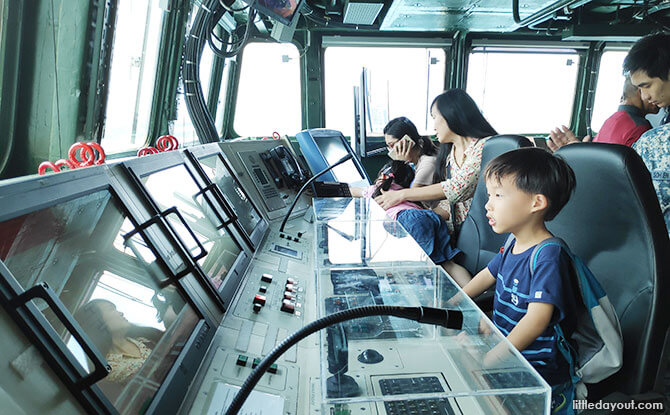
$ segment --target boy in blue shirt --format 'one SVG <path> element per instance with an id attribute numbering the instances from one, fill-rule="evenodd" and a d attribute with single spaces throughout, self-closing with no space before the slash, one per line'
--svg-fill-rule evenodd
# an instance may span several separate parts
<path id="1" fill-rule="evenodd" d="M 553 236 L 546 228 L 545 222 L 554 218 L 568 201 L 574 189 L 576 180 L 574 173 L 564 160 L 542 149 L 536 148 L 525 148 L 506 153 L 491 161 L 485 171 L 486 185 L 489 197 L 486 207 L 489 224 L 496 233 L 512 233 L 516 239 L 507 250 L 499 254 L 462 289 L 471 297 L 475 297 L 495 284 L 493 323 L 522 354 L 552 387 L 552 414 L 572 414 L 574 387 L 571 380 L 569 364 L 558 349 L 554 325 L 559 323 L 567 337 L 574 330 L 575 322 L 576 295 L 572 288 L 570 259 L 557 245 L 547 245 L 538 251 L 532 280 L 529 261 L 535 246 Z M 484 359 L 485 365 L 495 359 L 506 345 L 500 344 L 492 349 Z"/>

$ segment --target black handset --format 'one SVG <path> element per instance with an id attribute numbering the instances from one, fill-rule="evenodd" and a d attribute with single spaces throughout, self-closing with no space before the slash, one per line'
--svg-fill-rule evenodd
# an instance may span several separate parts
<path id="1" fill-rule="evenodd" d="M 284 187 L 283 175 L 280 173 L 280 169 L 275 158 L 271 155 L 270 150 L 259 154 L 266 167 L 276 187 L 280 189 Z"/>
<path id="2" fill-rule="evenodd" d="M 267 154 L 261 154 L 261 158 L 268 164 L 273 165 L 270 170 L 277 184 L 278 178 L 282 185 L 277 185 L 280 189 L 284 185 L 292 189 L 296 190 L 302 186 L 308 178 L 307 175 L 300 166 L 291 151 L 286 147 L 282 145 L 268 150 Z"/>

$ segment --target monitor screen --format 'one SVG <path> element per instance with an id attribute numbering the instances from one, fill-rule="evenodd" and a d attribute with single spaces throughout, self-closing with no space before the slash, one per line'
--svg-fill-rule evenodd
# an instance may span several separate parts
<path id="1" fill-rule="evenodd" d="M 348 150 L 344 146 L 340 137 L 334 136 L 323 136 L 317 138 L 316 142 L 319 149 L 330 166 L 348 154 Z M 336 167 L 332 171 L 338 182 L 351 183 L 358 182 L 365 179 L 361 175 L 353 161 L 350 160 Z"/>
<path id="2" fill-rule="evenodd" d="M 232 173 L 219 154 L 216 154 L 211 156 L 202 158 L 198 160 L 205 173 L 211 181 L 219 186 L 225 197 L 231 206 L 237 218 L 245 233 L 250 237 L 262 219 L 260 212 L 258 211 L 241 185 Z M 254 173 L 263 184 L 267 184 L 268 180 L 262 170 L 254 168 Z"/>
<path id="3" fill-rule="evenodd" d="M 297 17 L 297 13 L 301 0 L 256 0 L 251 6 L 263 14 L 276 20 L 286 25 L 291 25 L 295 17 Z"/>
<path id="4" fill-rule="evenodd" d="M 354 154 L 341 132 L 335 130 L 325 129 L 304 130 L 296 135 L 302 152 L 313 174 L 315 174 L 329 166 L 332 165 L 348 154 Z M 321 176 L 321 181 L 334 181 L 358 185 L 365 185 L 369 184 L 369 179 L 358 159 L 355 157 L 350 160 L 338 166 Z"/>

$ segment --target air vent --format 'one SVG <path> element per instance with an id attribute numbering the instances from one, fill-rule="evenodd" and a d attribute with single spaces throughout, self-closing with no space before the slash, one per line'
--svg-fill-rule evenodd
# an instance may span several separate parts
<path id="1" fill-rule="evenodd" d="M 384 5 L 383 0 L 349 0 L 345 1 L 343 23 L 347 24 L 370 25 L 374 24 L 377 17 Z"/>

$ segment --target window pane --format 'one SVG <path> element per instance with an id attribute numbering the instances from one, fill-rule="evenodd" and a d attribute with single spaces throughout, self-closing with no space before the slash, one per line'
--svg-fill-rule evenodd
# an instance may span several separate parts
<path id="1" fill-rule="evenodd" d="M 499 51 L 488 51 L 483 48 L 478 48 L 469 56 L 467 91 L 479 106 L 487 119 L 500 134 L 519 134 L 545 133 L 557 126 L 570 124 L 575 92 L 579 61 L 579 55 L 573 51 Z"/>
<path id="2" fill-rule="evenodd" d="M 367 125 L 368 134 L 381 135 L 385 124 L 391 119 L 404 115 L 414 122 L 421 134 L 433 134 L 433 129 L 428 107 L 436 95 L 443 91 L 445 76 L 445 54 L 444 49 L 375 47 L 338 47 L 327 47 L 324 58 L 325 75 L 325 93 L 326 127 L 342 131 L 346 137 L 354 134 L 354 86 L 359 86 L 363 68 L 367 68 L 368 82 L 369 115 Z"/>
<path id="3" fill-rule="evenodd" d="M 622 94 L 624 82 L 625 79 L 622 70 L 623 61 L 628 51 L 605 51 L 602 56 L 599 68 L 597 84 L 591 124 L 592 129 L 596 132 L 600 130 L 605 120 L 615 112 L 617 111 Z"/>
<path id="4" fill-rule="evenodd" d="M 152 103 L 163 12 L 158 2 L 149 0 L 119 0 L 117 21 L 112 52 L 109 86 L 105 119 L 105 127 L 102 143 L 108 153 L 112 153 L 136 149 L 144 145 L 147 135 Z"/>
<path id="5" fill-rule="evenodd" d="M 244 48 L 242 60 L 234 123 L 235 132 L 243 136 L 270 136 L 275 130 L 281 134 L 294 135 L 301 130 L 302 122 L 299 53 L 295 45 L 284 43 L 280 44 L 272 43 L 251 43 Z"/>
<path id="6" fill-rule="evenodd" d="M 182 81 L 180 81 L 177 97 L 177 118 L 173 123 L 173 134 L 184 147 L 198 142 L 198 138 L 187 108 Z M 200 80 L 205 101 L 207 102 L 213 65 L 214 54 L 211 50 L 208 45 L 205 45 L 200 63 L 199 72 Z"/>

